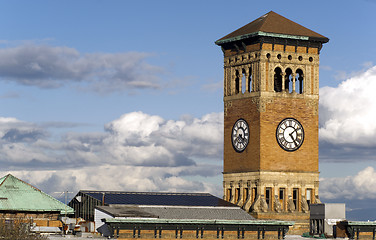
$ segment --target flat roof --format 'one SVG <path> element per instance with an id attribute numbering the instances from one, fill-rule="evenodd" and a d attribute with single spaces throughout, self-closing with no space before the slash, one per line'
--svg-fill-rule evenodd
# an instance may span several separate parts
<path id="1" fill-rule="evenodd" d="M 79 193 L 85 194 L 102 202 L 109 205 L 113 204 L 132 205 L 143 205 L 176 206 L 212 206 L 235 207 L 237 206 L 222 199 L 212 195 L 208 193 L 181 193 L 159 192 L 133 192 L 111 191 L 91 191 L 81 190 Z"/>
<path id="2" fill-rule="evenodd" d="M 289 221 L 267 220 L 219 220 L 197 219 L 142 219 L 120 218 L 107 218 L 102 220 L 107 223 L 121 223 L 140 224 L 144 223 L 157 224 L 155 223 L 162 224 L 207 224 L 214 225 L 212 224 L 219 225 L 272 225 L 276 225 L 291 226 L 295 224 L 293 221 Z"/>
<path id="3" fill-rule="evenodd" d="M 100 211 L 104 212 L 113 217 L 118 218 L 122 217 L 145 218 L 173 219 L 194 219 L 237 220 L 253 220 L 254 218 L 249 214 L 245 211 L 239 207 L 198 207 L 192 206 L 188 207 L 168 206 L 141 206 L 119 205 L 111 205 L 109 206 L 97 206 L 96 209 Z"/>

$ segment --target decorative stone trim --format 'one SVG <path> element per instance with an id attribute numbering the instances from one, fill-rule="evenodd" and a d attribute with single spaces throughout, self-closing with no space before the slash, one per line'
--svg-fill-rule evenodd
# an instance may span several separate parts
<path id="1" fill-rule="evenodd" d="M 312 109 L 314 115 L 318 115 L 318 104 L 317 100 L 311 99 L 307 99 L 306 101 L 306 105 L 310 108 Z"/>
<path id="2" fill-rule="evenodd" d="M 232 107 L 232 101 L 228 101 L 224 103 L 224 116 L 227 116 L 228 114 L 228 109 Z"/>
<path id="3" fill-rule="evenodd" d="M 273 99 L 271 98 L 262 98 L 256 97 L 258 98 L 252 98 L 252 103 L 256 104 L 257 106 L 258 111 L 261 112 L 265 112 L 266 110 L 266 104 L 273 103 Z"/>

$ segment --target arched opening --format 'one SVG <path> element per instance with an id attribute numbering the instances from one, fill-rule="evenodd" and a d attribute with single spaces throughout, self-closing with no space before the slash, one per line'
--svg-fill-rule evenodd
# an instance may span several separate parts
<path id="1" fill-rule="evenodd" d="M 293 90 L 293 86 L 292 71 L 290 68 L 289 68 L 287 68 L 285 72 L 285 90 L 287 90 L 290 94 Z"/>
<path id="2" fill-rule="evenodd" d="M 240 71 L 236 70 L 235 85 L 235 94 L 239 94 L 240 84 L 239 72 Z"/>
<path id="3" fill-rule="evenodd" d="M 245 69 L 242 69 L 242 78 L 241 83 L 242 89 L 242 93 L 245 93 L 246 91 L 246 81 L 247 83 L 246 78 L 246 74 Z"/>
<path id="4" fill-rule="evenodd" d="M 274 74 L 274 91 L 277 92 L 281 92 L 282 90 L 282 71 L 278 66 L 276 69 L 275 67 Z"/>
<path id="5" fill-rule="evenodd" d="M 302 94 L 304 89 L 303 87 L 304 87 L 303 81 L 304 79 L 303 71 L 300 69 L 299 68 L 296 72 L 296 82 L 295 89 L 298 94 Z"/>
<path id="6" fill-rule="evenodd" d="M 249 70 L 248 73 L 248 78 L 247 82 L 248 86 L 248 92 L 252 92 L 253 91 L 252 84 L 252 69 L 251 67 L 247 70 Z"/>

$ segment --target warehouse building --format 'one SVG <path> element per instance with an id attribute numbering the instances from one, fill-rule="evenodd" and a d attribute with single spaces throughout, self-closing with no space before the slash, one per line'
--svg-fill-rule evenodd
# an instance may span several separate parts
<path id="1" fill-rule="evenodd" d="M 272 236 L 276 239 L 282 239 L 294 222 L 256 220 L 250 215 L 238 206 L 207 193 L 197 193 L 135 192 L 95 191 L 80 191 L 71 201 L 68 205 L 75 209 L 75 217 L 84 219 L 90 221 L 94 221 L 96 230 L 105 236 L 109 236 L 123 239 L 134 238 L 207 238 L 258 238 L 262 239 Z"/>

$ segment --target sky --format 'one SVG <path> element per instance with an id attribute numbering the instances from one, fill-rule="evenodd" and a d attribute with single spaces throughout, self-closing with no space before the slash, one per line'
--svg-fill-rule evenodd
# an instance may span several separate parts
<path id="1" fill-rule="evenodd" d="M 247 1 L 195 0 L 187 1 L 159 0 L 118 1 L 74 0 L 57 1 L 37 0 L 0 1 L 0 175 L 10 173 L 56 197 L 58 192 L 70 191 L 72 197 L 80 190 L 157 191 L 190 192 L 209 192 L 217 196 L 222 197 L 223 125 L 223 53 L 213 42 L 268 12 L 273 11 L 329 38 L 320 55 L 320 130 L 320 197 L 323 202 L 346 202 L 348 216 L 354 220 L 376 220 L 376 210 L 373 203 L 376 199 L 376 103 L 375 92 L 376 86 L 376 48 L 374 42 L 376 34 L 374 13 L 376 9 L 376 0 L 344 1 Z"/>

